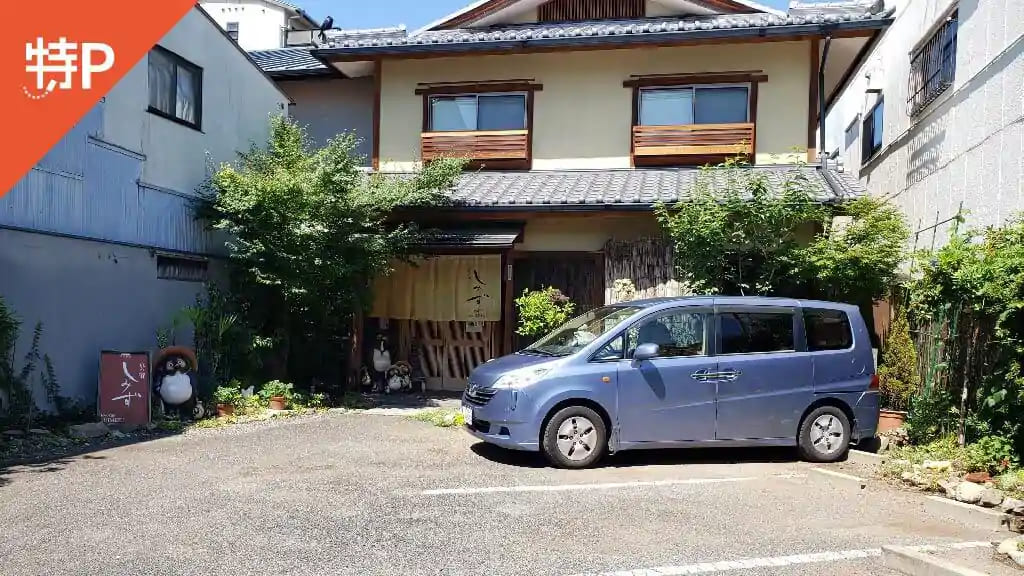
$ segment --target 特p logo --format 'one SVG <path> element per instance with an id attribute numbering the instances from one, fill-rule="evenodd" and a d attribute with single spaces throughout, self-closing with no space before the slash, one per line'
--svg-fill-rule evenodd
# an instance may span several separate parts
<path id="1" fill-rule="evenodd" d="M 76 72 L 80 80 L 80 87 L 85 90 L 92 89 L 92 75 L 110 70 L 115 62 L 114 51 L 108 44 L 87 42 L 79 44 L 61 37 L 55 42 L 46 42 L 41 38 L 36 38 L 35 43 L 26 43 L 26 72 L 36 75 L 34 89 L 23 85 L 22 89 L 27 97 L 35 100 L 42 99 L 57 89 L 70 90 L 75 88 Z"/>

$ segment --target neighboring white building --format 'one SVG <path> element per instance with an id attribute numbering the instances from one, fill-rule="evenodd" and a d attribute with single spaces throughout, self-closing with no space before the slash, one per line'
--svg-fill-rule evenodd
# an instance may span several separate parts
<path id="1" fill-rule="evenodd" d="M 280 48 L 289 44 L 289 34 L 310 38 L 313 30 L 317 30 L 320 24 L 300 8 L 288 2 L 280 0 L 203 0 L 199 2 L 221 27 L 246 50 L 262 50 Z"/>
<path id="2" fill-rule="evenodd" d="M 891 199 L 905 211 L 919 247 L 930 247 L 933 240 L 940 246 L 947 239 L 960 205 L 967 213 L 967 226 L 998 225 L 1024 207 L 1024 0 L 886 0 L 886 4 L 895 8 L 895 21 L 862 60 L 826 113 L 826 150 L 841 160 L 846 170 L 858 176 L 873 194 Z"/>
<path id="3" fill-rule="evenodd" d="M 0 199 L 0 293 L 24 324 L 19 350 L 24 351 L 35 322 L 45 325 L 41 351 L 52 357 L 64 395 L 94 400 L 99 354 L 104 349 L 136 351 L 154 349 L 156 329 L 168 326 L 173 315 L 203 292 L 203 281 L 216 272 L 217 255 L 224 250 L 196 218 L 192 205 L 196 192 L 217 164 L 236 160 L 237 153 L 266 140 L 270 115 L 286 113 L 290 100 L 199 6 L 189 11 L 125 77 L 8 193 Z"/>

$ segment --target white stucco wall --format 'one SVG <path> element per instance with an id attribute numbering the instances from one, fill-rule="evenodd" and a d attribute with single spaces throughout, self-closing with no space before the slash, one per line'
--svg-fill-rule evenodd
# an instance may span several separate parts
<path id="1" fill-rule="evenodd" d="M 237 22 L 239 26 L 239 45 L 246 50 L 259 50 L 280 48 L 283 43 L 282 31 L 287 28 L 287 16 L 284 7 L 259 0 L 229 0 L 213 2 L 202 1 L 202 5 L 224 30 L 229 22 Z"/>
<path id="2" fill-rule="evenodd" d="M 914 232 L 955 215 L 962 201 L 970 226 L 996 225 L 1024 208 L 1024 28 L 1024 3 L 1019 0 L 960 0 L 957 61 L 954 83 L 920 114 L 911 119 L 907 102 L 910 54 L 948 12 L 952 0 L 889 0 L 888 5 L 897 7 L 896 20 L 826 116 L 826 150 L 840 150 L 846 169 L 858 175 L 874 194 L 892 198 L 905 211 Z M 861 166 L 861 117 L 874 105 L 876 96 L 865 92 L 869 88 L 884 91 L 883 149 L 865 165 Z M 947 239 L 951 224 L 939 225 L 935 240 L 938 245 Z M 918 238 L 918 246 L 929 246 L 933 238 L 929 229 Z M 845 130 L 853 122 L 853 131 Z"/>
<path id="3" fill-rule="evenodd" d="M 383 61 L 381 108 L 380 150 L 383 170 L 410 170 L 418 160 L 423 109 L 422 96 L 414 94 L 418 83 L 429 83 L 531 78 L 544 86 L 535 96 L 533 147 L 533 169 L 584 169 L 629 168 L 633 90 L 622 85 L 632 75 L 673 74 L 762 69 L 769 79 L 759 85 L 756 133 L 756 163 L 788 163 L 806 159 L 810 42 L 771 42 L 748 44 L 723 44 L 678 47 L 400 60 Z"/>
<path id="4" fill-rule="evenodd" d="M 311 79 L 283 81 L 279 85 L 292 99 L 291 116 L 300 124 L 306 127 L 307 133 L 317 145 L 322 146 L 330 139 L 341 133 L 354 133 L 360 141 L 357 151 L 363 158 L 363 164 L 369 166 L 372 153 L 374 82 L 372 78 L 336 79 L 327 80 L 315 78 Z"/>
<path id="5" fill-rule="evenodd" d="M 286 112 L 288 99 L 198 8 L 194 8 L 157 43 L 203 69 L 202 129 L 197 130 L 148 112 L 148 60 L 144 57 L 106 96 L 102 138 L 106 141 L 145 156 L 141 179 L 146 184 L 190 194 L 205 180 L 211 167 L 236 159 L 237 152 L 247 150 L 251 141 L 265 142 L 269 116 Z"/>

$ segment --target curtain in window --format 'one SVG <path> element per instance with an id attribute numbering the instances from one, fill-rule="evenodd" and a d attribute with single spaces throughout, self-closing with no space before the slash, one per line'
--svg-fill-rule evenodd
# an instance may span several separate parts
<path id="1" fill-rule="evenodd" d="M 431 98 L 431 131 L 465 131 L 477 129 L 476 121 L 477 105 L 476 97 L 471 96 L 467 97 Z"/>
<path id="2" fill-rule="evenodd" d="M 174 84 L 174 64 L 159 51 L 154 50 L 149 53 L 148 63 L 149 81 L 149 102 L 150 106 L 167 114 L 174 114 L 175 108 L 173 101 L 175 89 Z"/>
<path id="3" fill-rule="evenodd" d="M 742 123 L 748 121 L 748 89 L 744 87 L 716 87 L 712 88 L 696 88 L 696 100 L 694 108 L 695 122 L 701 124 L 728 123 Z"/>
<path id="4" fill-rule="evenodd" d="M 526 128 L 526 96 L 519 94 L 511 95 L 480 95 L 478 100 L 477 130 L 521 130 Z"/>
<path id="5" fill-rule="evenodd" d="M 197 119 L 198 79 L 196 73 L 184 67 L 178 67 L 177 72 L 176 111 L 176 116 L 180 119 L 195 124 Z"/>
<path id="6" fill-rule="evenodd" d="M 689 88 L 678 89 L 641 90 L 640 98 L 639 125 L 682 125 L 693 124 L 693 89 Z"/>

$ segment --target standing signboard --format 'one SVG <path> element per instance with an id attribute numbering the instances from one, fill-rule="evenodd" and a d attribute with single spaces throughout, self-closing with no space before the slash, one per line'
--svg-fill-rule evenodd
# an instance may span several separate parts
<path id="1" fill-rule="evenodd" d="M 150 359 L 148 352 L 129 352 L 101 351 L 98 400 L 99 416 L 104 423 L 120 426 L 140 426 L 150 423 L 151 389 Z"/>

